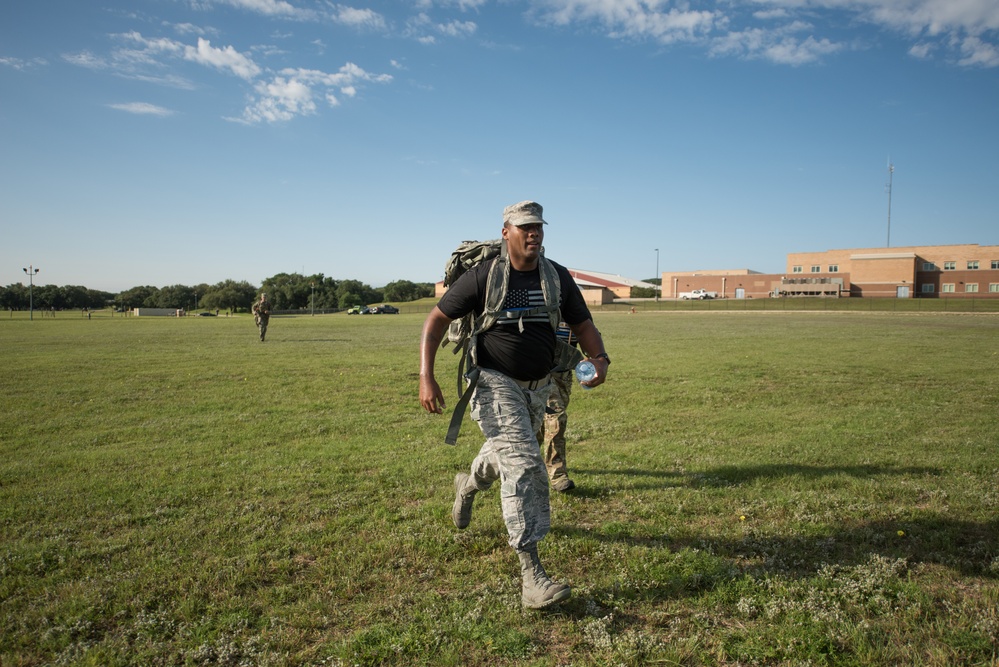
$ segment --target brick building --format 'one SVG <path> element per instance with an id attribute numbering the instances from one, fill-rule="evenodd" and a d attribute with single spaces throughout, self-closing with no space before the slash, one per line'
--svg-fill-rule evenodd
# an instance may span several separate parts
<path id="1" fill-rule="evenodd" d="M 833 278 L 846 276 L 849 287 L 844 295 L 866 297 L 928 298 L 945 297 L 999 297 L 999 246 L 983 246 L 976 244 L 920 246 L 842 250 L 832 250 L 815 253 L 790 253 L 787 257 L 787 274 L 789 278 Z"/>
<path id="2" fill-rule="evenodd" d="M 776 296 L 877 297 L 907 298 L 970 297 L 999 297 L 999 246 L 983 246 L 976 244 L 830 250 L 820 252 L 788 253 L 785 273 L 763 274 L 746 269 L 721 271 L 667 272 L 662 273 L 662 296 L 673 299 L 680 293 L 700 289 L 716 292 L 723 298 L 756 298 Z"/>

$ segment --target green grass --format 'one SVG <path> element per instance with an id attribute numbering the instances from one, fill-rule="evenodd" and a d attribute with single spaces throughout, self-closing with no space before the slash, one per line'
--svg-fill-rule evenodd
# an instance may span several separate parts
<path id="1" fill-rule="evenodd" d="M 553 497 L 553 530 L 540 549 L 551 574 L 573 585 L 573 598 L 554 613 L 522 611 L 516 558 L 507 545 L 496 490 L 479 495 L 471 528 L 458 532 L 450 523 L 453 473 L 466 468 L 482 440 L 469 420 L 456 448 L 443 445 L 446 418 L 421 413 L 416 398 L 417 343 L 423 315 L 275 317 L 262 345 L 249 318 L 0 318 L 5 412 L 0 434 L 0 665 L 905 665 L 992 665 L 999 655 L 999 316 L 970 313 L 742 311 L 707 307 L 596 313 L 613 361 L 609 383 L 593 391 L 575 390 L 570 408 L 568 460 L 578 490 Z M 438 378 L 453 403 L 455 360 L 446 350 L 438 356 Z"/>

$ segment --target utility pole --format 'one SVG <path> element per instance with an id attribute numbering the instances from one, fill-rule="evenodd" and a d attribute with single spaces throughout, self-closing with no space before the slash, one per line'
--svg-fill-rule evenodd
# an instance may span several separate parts
<path id="1" fill-rule="evenodd" d="M 887 229 L 887 238 L 886 247 L 890 247 L 890 234 L 891 212 L 892 185 L 893 179 L 894 166 L 889 158 L 888 167 L 889 180 L 887 184 L 888 206 Z"/>

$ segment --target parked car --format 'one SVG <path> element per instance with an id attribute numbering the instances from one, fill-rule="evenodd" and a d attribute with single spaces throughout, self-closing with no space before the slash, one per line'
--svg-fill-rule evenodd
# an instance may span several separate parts
<path id="1" fill-rule="evenodd" d="M 211 312 L 204 311 L 204 312 L 197 313 L 199 317 L 215 317 L 216 315 L 215 313 Z"/>
<path id="2" fill-rule="evenodd" d="M 397 314 L 401 311 L 397 308 L 388 304 L 383 304 L 383 305 L 374 307 L 372 310 L 373 313 L 378 314 L 384 313 L 385 314 Z"/>
<path id="3" fill-rule="evenodd" d="M 372 309 L 366 306 L 355 306 L 348 309 L 347 312 L 348 315 L 359 314 L 369 314 L 373 312 Z"/>
<path id="4" fill-rule="evenodd" d="M 684 300 L 704 300 L 717 298 L 717 292 L 710 292 L 704 289 L 696 289 L 692 291 L 679 293 L 680 298 Z"/>

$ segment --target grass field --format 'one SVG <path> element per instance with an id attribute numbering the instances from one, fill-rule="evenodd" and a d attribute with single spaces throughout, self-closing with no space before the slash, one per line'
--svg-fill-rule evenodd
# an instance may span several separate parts
<path id="1" fill-rule="evenodd" d="M 540 549 L 550 574 L 573 585 L 573 598 L 553 613 L 521 610 L 517 560 L 507 545 L 496 489 L 479 495 L 470 529 L 458 532 L 450 521 L 454 472 L 466 469 L 480 443 L 478 428 L 467 420 L 457 447 L 443 445 L 446 418 L 421 413 L 416 396 L 417 342 L 424 315 L 276 317 L 262 345 L 249 318 L 0 318 L 5 412 L 0 434 L 0 666 L 19 665 L 995 665 L 999 660 L 999 315 L 968 313 L 737 311 L 716 309 L 596 313 L 613 362 L 608 383 L 593 391 L 575 390 L 570 408 L 568 465 L 579 488 L 552 500 L 553 530 Z M 450 399 L 454 394 L 455 359 L 445 351 L 438 358 L 438 378 Z"/>

